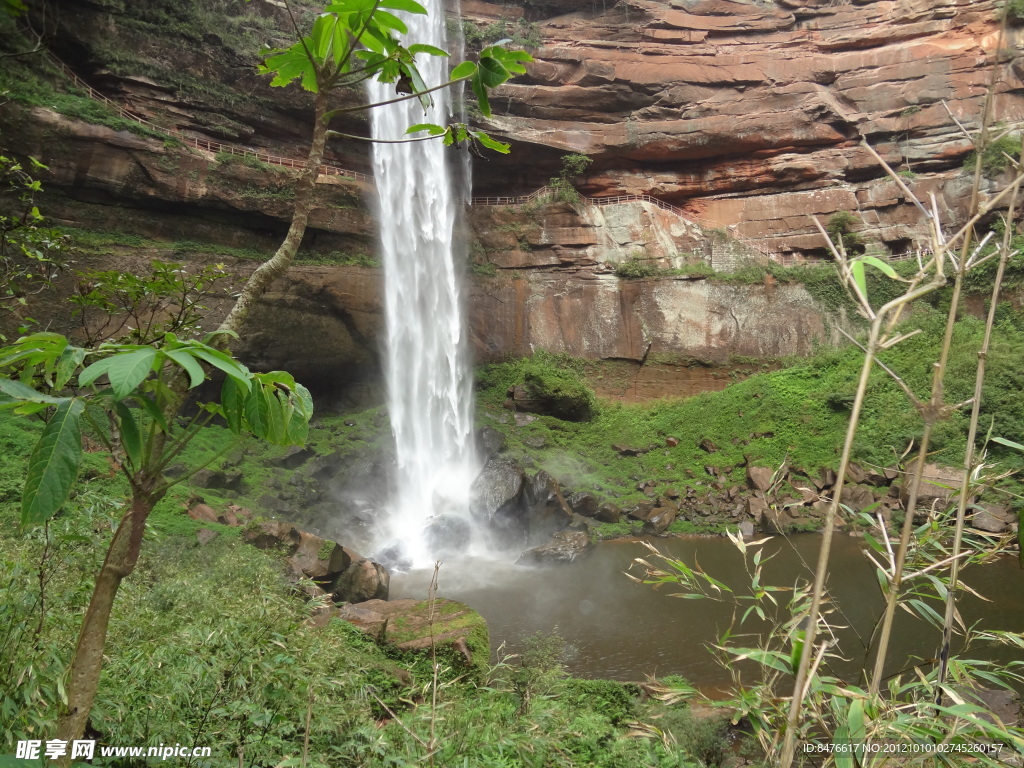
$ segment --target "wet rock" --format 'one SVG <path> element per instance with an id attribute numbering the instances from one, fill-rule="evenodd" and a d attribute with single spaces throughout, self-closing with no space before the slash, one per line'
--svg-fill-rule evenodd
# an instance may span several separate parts
<path id="1" fill-rule="evenodd" d="M 749 520 L 743 520 L 739 526 L 739 534 L 744 538 L 752 538 L 755 533 L 755 523 Z"/>
<path id="2" fill-rule="evenodd" d="M 375 599 L 386 600 L 389 593 L 390 574 L 384 566 L 366 559 L 361 559 L 354 562 L 331 583 L 331 590 L 332 598 L 337 602 L 357 603 Z"/>
<path id="3" fill-rule="evenodd" d="M 470 509 L 475 518 L 488 523 L 500 513 L 507 513 L 518 505 L 525 483 L 525 471 L 516 461 L 506 458 L 492 458 L 485 465 L 470 487 Z"/>
<path id="4" fill-rule="evenodd" d="M 698 447 L 708 453 L 715 453 L 719 450 L 717 445 L 713 441 L 709 439 L 704 439 L 700 442 Z"/>
<path id="5" fill-rule="evenodd" d="M 593 547 L 589 536 L 585 531 L 571 530 L 563 530 L 553 534 L 547 542 L 524 552 L 517 561 L 517 564 L 538 563 L 570 563 L 588 554 Z"/>
<path id="6" fill-rule="evenodd" d="M 585 517 L 593 518 L 597 516 L 599 508 L 599 499 L 594 495 L 587 492 L 579 492 L 571 495 L 568 499 L 569 505 L 574 512 Z"/>
<path id="7" fill-rule="evenodd" d="M 407 571 L 412 567 L 413 561 L 407 550 L 406 545 L 402 542 L 394 542 L 389 544 L 373 554 L 373 561 L 378 562 L 388 569 L 402 571 Z"/>
<path id="8" fill-rule="evenodd" d="M 521 427 L 536 421 L 538 417 L 528 413 L 522 413 L 518 412 L 514 414 L 514 421 L 515 425 Z M 515 407 L 513 402 L 513 408 Z"/>
<path id="9" fill-rule="evenodd" d="M 607 502 L 600 505 L 595 515 L 595 519 L 604 523 L 618 523 L 621 518 L 622 512 L 619 506 L 611 502 Z"/>
<path id="10" fill-rule="evenodd" d="M 288 470 L 294 470 L 301 466 L 317 454 L 313 449 L 299 446 L 292 446 L 281 456 L 270 458 L 265 461 L 266 465 L 280 468 Z"/>
<path id="11" fill-rule="evenodd" d="M 632 508 L 627 510 L 626 511 L 626 515 L 631 518 L 641 521 L 646 521 L 654 509 L 654 504 L 650 502 L 641 502 Z"/>
<path id="12" fill-rule="evenodd" d="M 675 520 L 678 514 L 676 509 L 669 507 L 660 507 L 654 509 L 644 523 L 643 528 L 643 533 L 658 535 L 664 533 L 671 525 Z"/>
<path id="13" fill-rule="evenodd" d="M 746 471 L 747 483 L 750 488 L 762 491 L 768 491 L 772 484 L 773 470 L 767 467 L 753 466 L 748 466 Z"/>
<path id="14" fill-rule="evenodd" d="M 505 436 L 502 432 L 489 426 L 484 426 L 476 431 L 475 440 L 478 454 L 485 463 L 498 454 L 504 451 L 507 443 Z"/>
<path id="15" fill-rule="evenodd" d="M 528 543 L 543 541 L 552 534 L 567 527 L 572 519 L 572 510 L 564 498 L 556 481 L 547 472 L 541 471 L 526 482 L 523 495 Z"/>

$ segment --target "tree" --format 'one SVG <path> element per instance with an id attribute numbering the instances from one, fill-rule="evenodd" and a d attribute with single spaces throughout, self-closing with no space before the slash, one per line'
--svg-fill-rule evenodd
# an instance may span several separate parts
<path id="1" fill-rule="evenodd" d="M 81 628 L 66 687 L 68 699 L 58 726 L 58 738 L 68 741 L 82 737 L 98 684 L 107 627 L 118 586 L 135 569 L 148 516 L 172 484 L 162 473 L 204 425 L 220 416 L 236 434 L 248 433 L 279 444 L 302 443 L 313 411 L 309 393 L 286 373 L 253 374 L 225 351 L 264 290 L 292 264 L 307 226 L 326 143 L 331 136 L 330 121 L 344 112 L 371 109 L 377 105 L 328 110 L 330 92 L 373 78 L 396 85 L 396 101 L 416 98 L 427 104 L 431 91 L 468 80 L 484 115 L 491 114 L 486 92 L 524 70 L 530 55 L 493 46 L 482 51 L 477 62 L 463 62 L 453 70 L 448 82 L 428 88 L 415 64 L 415 55 L 447 56 L 445 51 L 427 44 L 404 45 L 397 36 L 406 32 L 405 24 L 390 11 L 422 14 L 426 11 L 414 0 L 340 0 L 326 6 L 307 35 L 301 35 L 291 7 L 285 3 L 298 39 L 291 47 L 268 52 L 260 71 L 273 76 L 272 86 L 285 86 L 296 81 L 314 96 L 314 125 L 307 162 L 297 181 L 292 223 L 278 251 L 251 276 L 219 330 L 200 341 L 179 339 L 173 331 L 137 344 L 108 343 L 91 350 L 77 347 L 58 334 L 33 334 L 0 351 L 0 370 L 13 374 L 0 380 L 0 407 L 26 415 L 51 414 L 30 459 L 22 510 L 22 525 L 36 525 L 54 516 L 66 499 L 77 474 L 83 423 L 103 443 L 130 484 L 132 499 L 110 545 Z M 409 133 L 427 133 L 408 141 L 439 139 L 448 144 L 470 140 L 503 152 L 509 147 L 461 123 L 444 126 L 422 124 L 410 127 Z M 201 404 L 197 414 L 181 423 L 179 415 L 188 392 L 206 380 L 212 368 L 225 375 L 219 402 Z"/>

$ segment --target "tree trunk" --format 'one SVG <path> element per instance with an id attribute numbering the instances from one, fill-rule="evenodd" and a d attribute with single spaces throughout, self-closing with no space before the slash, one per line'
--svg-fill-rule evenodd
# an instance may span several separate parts
<path id="1" fill-rule="evenodd" d="M 89 606 L 81 627 L 76 648 L 68 674 L 67 685 L 67 703 L 58 721 L 57 738 L 69 742 L 82 738 L 99 681 L 108 626 L 115 597 L 122 580 L 132 573 L 137 563 L 147 518 L 162 494 L 152 492 L 159 479 L 142 477 L 134 484 L 131 507 L 118 526 L 95 584 Z M 66 757 L 62 764 L 70 764 L 70 758 Z"/>
<path id="2" fill-rule="evenodd" d="M 310 213 L 313 207 L 316 181 L 319 175 L 325 149 L 328 127 L 325 119 L 327 100 L 326 91 L 322 89 L 316 94 L 313 134 L 306 165 L 297 182 L 292 222 L 284 240 L 273 256 L 256 270 L 244 286 L 234 306 L 220 326 L 220 330 L 229 330 L 237 333 L 259 299 L 274 281 L 284 273 L 294 260 L 307 227 Z"/>

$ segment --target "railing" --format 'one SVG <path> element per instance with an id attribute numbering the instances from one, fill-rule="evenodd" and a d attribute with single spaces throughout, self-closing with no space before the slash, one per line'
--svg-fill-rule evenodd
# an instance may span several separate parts
<path id="1" fill-rule="evenodd" d="M 286 168 L 301 169 L 306 166 L 305 161 L 281 157 L 251 149 L 193 137 L 175 128 L 169 128 L 158 125 L 140 116 L 96 90 L 82 79 L 63 62 L 54 55 L 48 52 L 48 58 L 61 73 L 89 95 L 93 99 L 106 104 L 123 117 L 146 127 L 152 131 L 166 135 L 194 148 L 217 154 L 227 154 L 254 158 L 265 163 Z M 325 163 L 321 163 L 319 175 L 343 177 L 366 183 L 373 183 L 373 176 Z"/>

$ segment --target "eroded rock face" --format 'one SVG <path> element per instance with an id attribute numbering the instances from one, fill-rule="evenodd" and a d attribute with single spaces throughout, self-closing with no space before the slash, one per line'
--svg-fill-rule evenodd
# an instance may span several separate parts
<path id="1" fill-rule="evenodd" d="M 527 75 L 501 88 L 495 102 L 501 112 L 488 126 L 512 140 L 512 156 L 493 160 L 476 174 L 478 194 L 511 194 L 510 185 L 529 192 L 554 174 L 560 153 L 583 152 L 595 160 L 581 185 L 591 195 L 649 194 L 668 200 L 698 218 L 762 242 L 775 251 L 821 252 L 822 243 L 807 216 L 826 217 L 841 210 L 858 212 L 869 238 L 903 251 L 924 235 L 921 226 L 899 205 L 901 194 L 859 142 L 864 135 L 892 165 L 918 175 L 909 182 L 920 197 L 934 191 L 945 220 L 962 213 L 965 186 L 958 170 L 970 148 L 943 106 L 944 101 L 961 121 L 976 127 L 998 40 L 999 3 L 988 0 L 910 0 L 851 3 L 816 1 L 737 2 L 710 0 L 676 3 L 639 0 L 601 12 L 565 5 L 538 11 L 543 42 Z M 997 117 L 1011 123 L 1024 117 L 1019 43 L 1023 30 L 1011 28 L 996 88 Z"/>

